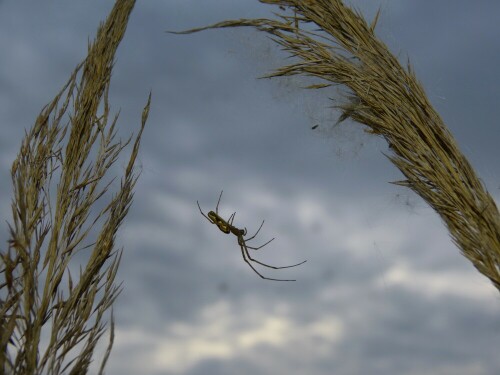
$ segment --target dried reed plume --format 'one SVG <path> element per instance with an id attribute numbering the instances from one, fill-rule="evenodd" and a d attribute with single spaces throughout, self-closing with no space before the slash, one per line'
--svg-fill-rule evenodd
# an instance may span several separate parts
<path id="1" fill-rule="evenodd" d="M 133 189 L 138 178 L 133 171 L 142 133 L 148 116 L 150 96 L 142 115 L 142 123 L 118 190 L 114 195 L 105 195 L 111 183 L 106 173 L 133 137 L 124 142 L 115 141 L 117 115 L 110 119 L 108 95 L 114 55 L 126 29 L 129 16 L 135 4 L 135 0 L 117 0 L 106 22 L 100 25 L 95 41 L 89 44 L 88 56 L 75 70 L 66 84 L 53 100 L 43 108 L 34 125 L 26 134 L 11 170 L 14 192 L 9 247 L 1 252 L 0 269 L 1 274 L 0 285 L 0 373 L 33 374 L 82 374 L 87 372 L 93 356 L 93 352 L 106 327 L 104 315 L 120 292 L 120 286 L 114 283 L 122 252 L 115 248 L 115 236 L 132 202 Z M 110 340 L 100 368 L 102 373 L 112 347 L 114 326 L 111 312 Z M 97 213 L 91 212 L 91 208 L 98 204 L 103 208 Z M 89 261 L 83 265 L 77 262 L 83 257 Z M 109 202 L 101 202 L 109 196 Z"/>
<path id="2" fill-rule="evenodd" d="M 500 290 L 500 217 L 495 202 L 483 186 L 469 163 L 459 150 L 455 141 L 438 114 L 431 105 L 408 63 L 406 70 L 374 34 L 378 13 L 372 23 L 368 24 L 359 13 L 347 7 L 339 0 L 258 0 L 262 3 L 278 5 L 283 12 L 275 13 L 278 19 L 241 19 L 222 22 L 206 27 L 189 30 L 181 33 L 191 33 L 212 28 L 251 26 L 269 34 L 296 62 L 278 69 L 266 77 L 273 77 L 299 75 L 317 77 L 321 82 L 309 87 L 316 89 L 332 85 L 340 85 L 345 88 L 344 97 L 346 103 L 333 106 L 341 111 L 340 122 L 349 118 L 366 126 L 366 131 L 385 138 L 392 153 L 387 156 L 407 179 L 395 183 L 412 189 L 437 211 L 446 225 L 454 242 L 462 252 L 482 274 L 489 278 L 496 288 Z"/>

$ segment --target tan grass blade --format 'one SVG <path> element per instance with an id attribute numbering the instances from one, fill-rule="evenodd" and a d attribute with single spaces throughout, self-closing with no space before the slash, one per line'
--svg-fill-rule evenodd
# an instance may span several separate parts
<path id="1" fill-rule="evenodd" d="M 0 373 L 33 374 L 83 374 L 87 372 L 97 343 L 106 329 L 105 314 L 121 290 L 114 282 L 122 251 L 115 248 L 115 236 L 132 202 L 133 189 L 138 177 L 133 170 L 142 134 L 149 110 L 151 94 L 144 109 L 141 126 L 118 191 L 113 195 L 107 192 L 111 182 L 107 173 L 131 139 L 124 142 L 115 140 L 117 117 L 109 118 L 110 112 L 108 94 L 115 53 L 123 37 L 136 0 L 117 0 L 106 21 L 100 25 L 94 42 L 90 43 L 87 58 L 77 66 L 67 83 L 51 102 L 44 108 L 23 140 L 20 151 L 11 169 L 14 192 L 9 248 L 1 252 L 0 267 L 2 297 L 6 295 L 6 301 L 0 301 Z M 113 342 L 114 321 L 111 315 L 111 338 L 100 369 L 102 373 Z M 88 261 L 83 265 L 76 259 L 76 255 Z M 95 212 L 98 200 L 102 209 Z M 42 339 L 45 335 L 47 341 L 42 348 Z"/>
<path id="2" fill-rule="evenodd" d="M 391 151 L 387 156 L 407 179 L 395 183 L 410 188 L 422 197 L 440 216 L 447 227 L 454 243 L 481 273 L 490 279 L 496 288 L 500 290 L 500 217 L 495 203 L 458 147 L 453 137 L 429 101 L 423 89 L 414 74 L 409 63 L 405 69 L 374 32 L 378 14 L 370 25 L 361 14 L 344 5 L 341 0 L 258 0 L 262 3 L 277 5 L 283 10 L 290 9 L 289 13 L 277 12 L 277 19 L 242 19 L 221 22 L 210 26 L 186 31 L 180 33 L 190 33 L 213 28 L 250 26 L 271 35 L 273 40 L 292 56 L 296 58 L 296 62 L 282 67 L 271 73 L 267 77 L 299 75 L 318 77 L 318 85 L 326 84 L 341 85 L 346 89 L 343 104 L 334 106 L 341 111 L 340 122 L 349 118 L 366 126 L 367 132 L 385 138 Z"/>

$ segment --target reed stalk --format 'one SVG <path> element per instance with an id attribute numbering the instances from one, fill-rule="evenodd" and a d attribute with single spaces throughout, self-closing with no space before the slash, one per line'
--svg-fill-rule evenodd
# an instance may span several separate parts
<path id="1" fill-rule="evenodd" d="M 108 95 L 115 53 L 124 35 L 135 0 L 117 0 L 106 21 L 99 26 L 95 40 L 89 44 L 87 58 L 78 65 L 65 85 L 52 101 L 43 108 L 31 129 L 27 131 L 11 170 L 14 191 L 8 248 L 0 253 L 0 373 L 31 374 L 85 374 L 88 370 L 97 344 L 106 330 L 105 314 L 112 305 L 122 287 L 114 282 L 123 250 L 114 248 L 116 234 L 130 207 L 137 178 L 134 168 L 142 134 L 148 115 L 151 95 L 143 111 L 141 127 L 136 138 L 119 188 L 113 195 L 108 192 L 112 182 L 108 172 L 132 137 L 123 142 L 115 140 L 118 115 L 111 116 Z M 112 347 L 114 334 L 113 315 L 111 311 L 110 339 L 100 367 L 102 373 Z"/>
<path id="2" fill-rule="evenodd" d="M 180 33 L 191 33 L 208 29 L 232 27 L 252 27 L 266 33 L 287 53 L 294 59 L 292 63 L 277 69 L 265 77 L 274 77 L 298 75 L 314 77 L 319 81 L 308 88 L 319 89 L 333 85 L 342 86 L 343 103 L 332 105 L 341 112 L 338 123 L 350 119 L 365 126 L 367 132 L 383 138 L 389 146 L 388 158 L 403 174 L 405 179 L 394 183 L 411 189 L 425 200 L 439 215 L 445 224 L 454 243 L 475 268 L 490 280 L 496 288 L 500 290 L 500 217 L 496 204 L 458 147 L 456 142 L 439 115 L 430 103 L 409 62 L 404 68 L 387 47 L 374 33 L 379 13 L 370 24 L 359 12 L 348 7 L 340 0 L 258 0 L 262 3 L 279 6 L 274 19 L 244 19 L 225 21 L 206 27 L 188 30 Z"/>

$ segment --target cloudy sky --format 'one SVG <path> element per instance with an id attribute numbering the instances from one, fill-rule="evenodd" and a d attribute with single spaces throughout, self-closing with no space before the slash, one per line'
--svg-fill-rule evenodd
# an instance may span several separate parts
<path id="1" fill-rule="evenodd" d="M 260 5 L 256 0 L 151 0 L 138 2 L 117 55 L 111 89 L 111 105 L 120 113 L 120 135 L 124 138 L 139 128 L 140 115 L 150 89 L 153 94 L 149 121 L 144 135 L 139 160 L 142 171 L 131 210 L 120 233 L 119 243 L 125 249 L 118 279 L 124 281 L 124 289 L 115 306 L 116 339 L 107 374 L 180 374 L 184 375 L 255 374 L 381 374 L 479 375 L 500 373 L 499 345 L 500 303 L 497 290 L 461 256 L 438 217 L 422 200 L 407 190 L 387 183 L 403 177 L 382 154 L 387 146 L 352 123 L 331 130 L 337 115 L 328 108 L 327 94 L 302 91 L 300 79 L 262 80 L 256 78 L 286 62 L 269 39 L 249 29 L 208 31 L 193 35 L 171 35 L 164 30 L 181 30 L 231 18 L 271 16 L 272 7 Z M 427 93 L 496 201 L 500 195 L 499 154 L 500 54 L 499 1 L 397 1 L 353 2 L 371 20 L 379 6 L 383 7 L 377 33 L 403 62 L 409 57 Z M 0 209 L 9 221 L 11 188 L 9 170 L 25 130 L 30 127 L 42 107 L 51 100 L 86 53 L 87 43 L 114 4 L 110 1 L 69 2 L 61 0 L 27 2 L 0 0 L 0 121 L 3 130 L 0 139 Z M 205 212 L 214 209 L 221 189 L 224 193 L 219 209 L 224 218 L 237 211 L 235 224 L 253 233 L 264 218 L 266 224 L 253 242 L 257 246 L 276 236 L 274 241 L 254 254 L 259 260 L 275 265 L 288 265 L 307 259 L 307 263 L 287 270 L 258 269 L 268 277 L 297 279 L 293 282 L 262 281 L 243 261 L 235 236 L 226 236 L 202 217 L 195 203 L 198 199 Z M 5 224 L 0 239 L 4 245 L 8 234 Z"/>

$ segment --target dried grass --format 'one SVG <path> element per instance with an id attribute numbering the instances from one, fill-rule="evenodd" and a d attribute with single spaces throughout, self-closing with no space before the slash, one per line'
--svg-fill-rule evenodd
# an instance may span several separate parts
<path id="1" fill-rule="evenodd" d="M 345 88 L 343 105 L 333 105 L 341 111 L 339 123 L 349 118 L 366 126 L 368 132 L 384 138 L 387 142 L 391 151 L 387 157 L 405 175 L 405 180 L 394 183 L 410 188 L 424 199 L 441 217 L 448 229 L 452 239 L 462 252 L 482 274 L 489 278 L 496 288 L 500 290 L 500 217 L 495 203 L 458 147 L 453 137 L 429 101 L 408 62 L 406 70 L 374 32 L 378 16 L 370 23 L 366 22 L 360 13 L 349 8 L 339 0 L 258 0 L 262 3 L 278 5 L 282 11 L 275 13 L 277 19 L 241 19 L 222 22 L 206 27 L 189 30 L 181 33 L 191 33 L 214 28 L 250 26 L 266 33 L 296 61 L 273 72 L 267 77 L 300 75 L 316 77 L 321 82 L 309 88 L 318 89 L 331 85 L 340 85 Z"/>
<path id="2" fill-rule="evenodd" d="M 42 110 L 34 125 L 26 134 L 11 170 L 14 191 L 9 247 L 1 252 L 0 267 L 1 276 L 0 325 L 0 373 L 33 374 L 82 374 L 87 372 L 92 359 L 94 350 L 106 327 L 104 316 L 120 292 L 120 287 L 114 281 L 123 251 L 115 249 L 115 236 L 132 202 L 134 186 L 138 178 L 133 170 L 142 134 L 148 115 L 151 95 L 143 111 L 141 128 L 136 138 L 118 191 L 114 194 L 106 194 L 111 182 L 106 180 L 107 172 L 133 137 L 124 142 L 115 141 L 117 116 L 110 119 L 108 93 L 115 52 L 124 35 L 130 14 L 135 4 L 135 0 L 117 0 L 107 20 L 99 28 L 94 42 L 89 44 L 88 56 L 75 70 L 66 84 L 53 100 Z M 114 323 L 111 311 L 110 339 L 100 368 L 102 373 L 113 343 Z M 78 274 L 70 273 L 70 267 L 84 255 L 89 261 L 80 268 Z M 96 214 L 91 208 L 98 205 L 103 208 Z M 109 202 L 102 202 L 109 195 Z"/>

